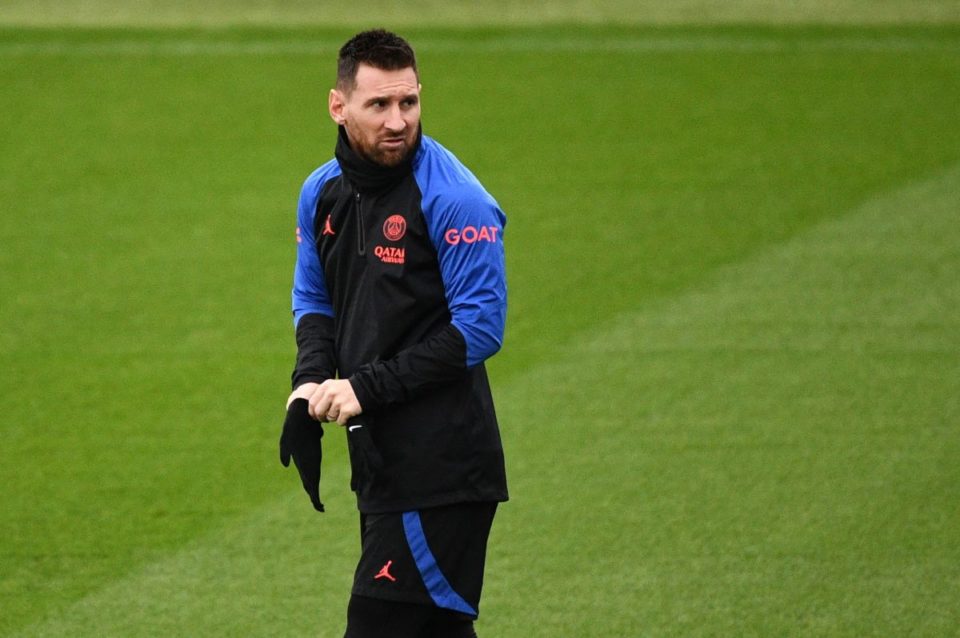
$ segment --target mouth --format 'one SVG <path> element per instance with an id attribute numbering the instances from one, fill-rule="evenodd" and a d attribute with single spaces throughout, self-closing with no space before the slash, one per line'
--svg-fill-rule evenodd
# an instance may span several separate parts
<path id="1" fill-rule="evenodd" d="M 400 148 L 405 145 L 406 142 L 404 138 L 387 138 L 381 141 L 381 146 L 390 149 L 395 149 Z"/>

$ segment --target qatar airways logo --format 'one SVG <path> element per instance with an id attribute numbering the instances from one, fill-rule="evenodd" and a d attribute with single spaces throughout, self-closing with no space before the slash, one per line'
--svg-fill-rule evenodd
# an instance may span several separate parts
<path id="1" fill-rule="evenodd" d="M 391 246 L 383 246 L 377 245 L 374 250 L 374 254 L 384 263 L 401 265 L 405 263 L 405 249 Z"/>
<path id="2" fill-rule="evenodd" d="M 461 244 L 473 244 L 479 242 L 483 242 L 496 243 L 500 228 L 496 226 L 467 226 L 462 229 L 452 228 L 445 232 L 444 237 L 445 241 L 450 245 L 455 246 Z"/>

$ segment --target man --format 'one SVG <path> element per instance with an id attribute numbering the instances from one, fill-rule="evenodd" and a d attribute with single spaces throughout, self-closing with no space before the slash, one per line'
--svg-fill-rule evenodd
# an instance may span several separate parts
<path id="1" fill-rule="evenodd" d="M 475 636 L 472 622 L 478 615 L 487 540 L 497 504 L 508 499 L 501 442 L 484 362 L 501 348 L 506 308 L 503 238 L 504 213 L 476 179 L 448 150 L 420 132 L 421 88 L 414 52 L 405 39 L 380 29 L 357 34 L 339 50 L 337 86 L 329 92 L 329 115 L 340 128 L 334 158 L 308 177 L 301 192 L 298 215 L 298 253 L 292 294 L 298 352 L 287 421 L 297 409 L 312 419 L 346 425 L 352 472 L 351 483 L 361 515 L 361 554 L 348 607 L 347 637 Z M 297 461 L 319 453 L 319 434 L 307 427 L 302 438 L 290 437 L 285 444 Z M 314 486 L 314 506 L 323 509 Z"/>

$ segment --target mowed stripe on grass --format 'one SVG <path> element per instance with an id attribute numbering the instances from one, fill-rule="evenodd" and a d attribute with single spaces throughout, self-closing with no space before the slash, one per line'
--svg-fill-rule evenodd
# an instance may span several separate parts
<path id="1" fill-rule="evenodd" d="M 651 0 L 609 0 L 599 3 L 588 0 L 547 0 L 535 4 L 496 0 L 480 3 L 457 0 L 439 3 L 434 0 L 413 0 L 399 4 L 385 0 L 368 0 L 359 15 L 355 6 L 326 1 L 289 0 L 266 3 L 253 0 L 212 0 L 199 5 L 187 0 L 141 1 L 95 0 L 7 0 L 0 8 L 0 23 L 23 25 L 127 26 L 132 25 L 174 26 L 187 25 L 213 27 L 248 24 L 296 25 L 309 24 L 363 26 L 358 23 L 412 26 L 427 24 L 437 26 L 494 24 L 541 25 L 547 23 L 690 24 L 740 23 L 747 22 L 777 24 L 844 23 L 848 24 L 953 23 L 960 21 L 960 7 L 956 0 L 850 0 L 793 0 L 789 2 L 771 2 L 759 0 L 677 0 L 667 3 Z"/>
<path id="2" fill-rule="evenodd" d="M 960 435 L 960 231 L 960 165 L 882 197 L 713 276 L 692 290 L 622 318 L 615 326 L 584 337 L 564 359 L 538 369 L 503 392 L 516 503 L 504 509 L 498 530 L 501 544 L 488 592 L 498 635 L 634 636 L 639 635 L 946 635 L 957 627 L 960 592 Z M 531 605 L 538 610 L 534 621 L 524 615 Z"/>
<path id="3" fill-rule="evenodd" d="M 493 31 L 478 40 L 414 33 L 409 36 L 418 53 L 431 54 L 454 53 L 477 54 L 542 53 L 675 53 L 742 52 L 746 53 L 881 52 L 960 52 L 960 31 L 955 32 L 918 28 L 902 31 L 877 30 L 855 33 L 825 29 L 796 32 L 784 31 L 781 38 L 742 27 L 739 31 L 705 30 L 697 35 L 685 30 L 653 28 L 599 36 L 588 29 L 560 29 L 552 31 L 504 32 Z M 242 32 L 221 34 L 155 31 L 153 39 L 125 36 L 121 31 L 103 32 L 92 37 L 82 31 L 49 31 L 46 38 L 17 41 L 16 34 L 10 41 L 0 42 L 0 56 L 191 56 L 334 55 L 349 34 L 326 32 L 303 35 L 275 32 L 271 35 L 254 30 L 241 37 Z"/>
<path id="4" fill-rule="evenodd" d="M 960 526 L 955 505 L 960 494 L 960 284 L 954 274 L 960 270 L 960 165 L 878 198 L 749 259 L 720 270 L 694 289 L 659 301 L 567 343 L 566 353 L 496 388 L 510 465 L 514 501 L 503 507 L 494 531 L 481 632 L 494 636 L 773 635 L 943 635 L 955 628 L 960 587 Z M 353 513 L 342 490 L 343 467 L 328 469 L 334 513 L 318 518 L 298 494 L 249 513 L 171 555 L 108 585 L 18 635 L 340 635 L 356 540 L 333 535 Z"/>

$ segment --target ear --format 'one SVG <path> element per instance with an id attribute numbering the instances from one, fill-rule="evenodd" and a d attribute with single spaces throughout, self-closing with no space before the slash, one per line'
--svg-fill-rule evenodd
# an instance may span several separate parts
<path id="1" fill-rule="evenodd" d="M 346 101 L 344 95 L 337 89 L 331 89 L 328 98 L 328 111 L 333 121 L 339 125 L 343 125 L 345 122 L 345 109 Z"/>

